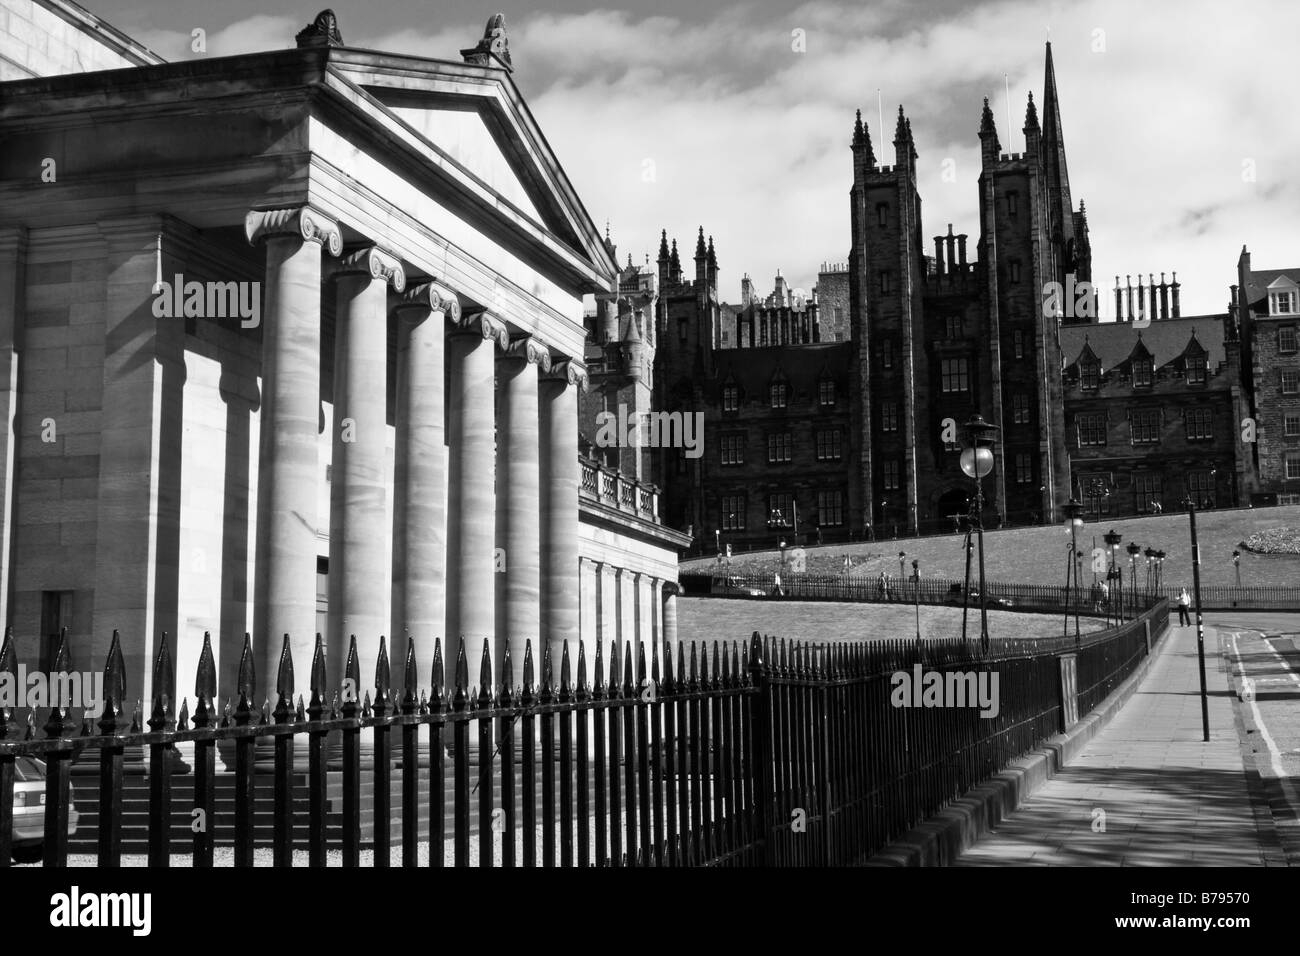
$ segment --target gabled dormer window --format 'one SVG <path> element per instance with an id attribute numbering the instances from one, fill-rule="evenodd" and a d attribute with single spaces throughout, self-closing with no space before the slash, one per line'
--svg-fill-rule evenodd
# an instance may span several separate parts
<path id="1" fill-rule="evenodd" d="M 723 386 L 723 410 L 726 412 L 735 412 L 739 410 L 740 404 L 739 387 L 734 384 L 728 384 Z"/>
<path id="2" fill-rule="evenodd" d="M 824 378 L 819 381 L 818 391 L 819 399 L 819 405 L 825 407 L 835 405 L 835 384 L 833 379 L 829 378 Z"/>
<path id="3" fill-rule="evenodd" d="M 1099 386 L 1099 365 L 1094 359 L 1088 358 L 1082 359 L 1079 366 L 1081 387 L 1085 389 L 1097 389 Z"/>
<path id="4" fill-rule="evenodd" d="M 1269 314 L 1275 316 L 1283 316 L 1300 314 L 1300 292 L 1293 288 L 1291 289 L 1281 289 L 1269 292 Z"/>
<path id="5" fill-rule="evenodd" d="M 1207 357 L 1203 354 L 1191 355 L 1186 357 L 1186 375 L 1188 384 L 1205 384 L 1207 377 Z"/>
<path id="6" fill-rule="evenodd" d="M 1133 383 L 1134 387 L 1150 387 L 1153 383 L 1154 372 L 1152 359 L 1148 356 L 1141 356 L 1133 359 L 1132 366 Z"/>
<path id="7" fill-rule="evenodd" d="M 770 407 L 774 408 L 786 408 L 788 405 L 788 388 L 785 382 L 778 381 L 771 384 L 769 389 Z"/>

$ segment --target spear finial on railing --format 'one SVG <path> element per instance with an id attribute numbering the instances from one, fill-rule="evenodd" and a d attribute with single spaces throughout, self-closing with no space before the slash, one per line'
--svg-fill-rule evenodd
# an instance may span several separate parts
<path id="1" fill-rule="evenodd" d="M 309 687 L 311 695 L 306 712 L 311 721 L 319 721 L 325 713 L 325 701 L 328 690 L 327 686 L 328 682 L 324 643 L 321 633 L 317 632 L 310 673 Z"/>
<path id="2" fill-rule="evenodd" d="M 177 721 L 177 732 L 183 732 L 189 730 L 189 716 L 188 697 L 183 698 L 181 707 Z"/>
<path id="3" fill-rule="evenodd" d="M 342 713 L 343 718 L 355 718 L 359 713 L 361 706 L 360 692 L 362 687 L 361 682 L 356 638 L 355 634 L 351 634 L 347 654 L 345 659 Z"/>
<path id="4" fill-rule="evenodd" d="M 712 687 L 716 689 L 724 687 L 721 662 L 722 656 L 720 652 L 719 641 L 715 640 L 713 643 L 713 676 Z"/>
<path id="5" fill-rule="evenodd" d="M 294 721 L 298 723 L 303 723 L 307 720 L 303 696 L 300 692 L 297 697 L 297 702 L 294 713 Z"/>
<path id="6" fill-rule="evenodd" d="M 674 679 L 674 672 L 672 650 L 671 642 L 664 640 L 663 686 L 662 689 L 666 692 L 672 692 L 676 690 L 676 683 Z"/>
<path id="7" fill-rule="evenodd" d="M 505 708 L 513 706 L 514 693 L 513 664 L 508 641 L 502 653 L 500 691 L 498 698 L 499 706 Z"/>
<path id="8" fill-rule="evenodd" d="M 465 647 L 465 639 L 463 634 L 458 647 L 455 668 L 455 686 L 451 703 L 453 711 L 462 712 L 466 710 L 468 703 L 468 668 Z"/>
<path id="9" fill-rule="evenodd" d="M 753 631 L 751 638 L 749 648 L 748 670 L 762 670 L 764 660 L 763 645 L 762 640 L 758 631 Z"/>
<path id="10" fill-rule="evenodd" d="M 554 698 L 555 689 L 554 685 L 553 662 L 549 640 L 545 645 L 542 652 L 541 680 L 538 701 L 543 704 L 551 703 Z"/>
<path id="11" fill-rule="evenodd" d="M 418 710 L 418 714 L 423 715 L 427 715 L 430 713 L 428 697 L 425 691 L 421 689 Z"/>
<path id="12" fill-rule="evenodd" d="M 590 697 L 590 690 L 588 681 L 585 648 L 585 642 L 580 637 L 578 641 L 576 686 L 576 699 L 581 702 L 587 701 Z"/>
<path id="13" fill-rule="evenodd" d="M 386 637 L 381 634 L 375 673 L 375 694 L 373 704 L 374 715 L 382 718 L 388 714 L 391 697 L 391 667 L 386 642 Z"/>
<path id="14" fill-rule="evenodd" d="M 114 629 L 103 673 L 103 708 L 97 724 L 102 735 L 111 736 L 118 731 L 118 719 L 123 710 L 125 698 L 125 670 L 118 629 Z M 4 655 L 0 653 L 0 661 Z"/>
<path id="15" fill-rule="evenodd" d="M 238 668 L 237 691 L 239 697 L 235 712 L 235 725 L 246 726 L 251 722 L 253 714 L 253 699 L 256 688 L 256 674 L 250 633 L 245 631 L 245 639 Z"/>
<path id="16" fill-rule="evenodd" d="M 711 683 L 709 671 L 709 655 L 707 643 L 702 643 L 700 657 L 699 684 L 699 689 L 705 691 L 711 688 Z M 716 640 L 714 646 L 714 651 L 716 656 Z"/>
<path id="17" fill-rule="evenodd" d="M 733 683 L 731 666 L 731 662 L 726 641 L 719 642 L 722 644 L 721 653 L 721 682 L 720 686 L 725 689 L 733 687 Z"/>
<path id="18" fill-rule="evenodd" d="M 196 729 L 205 729 L 214 722 L 213 701 L 216 691 L 216 670 L 210 632 L 205 630 L 202 646 L 196 671 L 194 690 L 196 702 L 193 725 Z"/>
<path id="19" fill-rule="evenodd" d="M 689 692 L 695 692 L 699 689 L 698 676 L 698 650 L 696 640 L 691 640 L 691 647 L 688 684 L 687 687 Z"/>
<path id="20" fill-rule="evenodd" d="M 172 703 L 175 698 L 175 676 L 170 655 L 168 633 L 163 631 L 154 663 L 152 679 L 153 701 L 152 712 L 148 725 L 153 732 L 173 729 L 173 720 Z"/>
<path id="21" fill-rule="evenodd" d="M 289 722 L 293 715 L 294 673 L 289 633 L 284 633 L 281 653 L 278 664 L 276 685 L 277 701 L 274 712 L 274 720 L 277 724 Z"/>
<path id="22" fill-rule="evenodd" d="M 69 657 L 67 643 L 67 627 L 60 630 L 60 638 L 53 665 L 51 677 L 51 684 L 58 682 L 58 687 L 51 686 L 50 712 L 44 727 L 45 734 L 49 739 L 61 738 L 67 734 L 70 711 L 69 687 L 66 676 L 69 670 Z"/>
<path id="23" fill-rule="evenodd" d="M 406 634 L 406 647 L 407 651 L 403 669 L 403 678 L 404 688 L 401 703 L 401 710 L 403 714 L 411 715 L 417 713 L 419 708 L 418 687 L 418 671 L 413 641 L 408 630 Z"/>
<path id="24" fill-rule="evenodd" d="M 636 692 L 636 674 L 633 667 L 632 648 L 631 641 L 624 641 L 624 654 L 621 671 L 623 695 L 625 699 L 633 699 L 639 696 Z"/>
<path id="25" fill-rule="evenodd" d="M 431 676 L 431 686 L 428 701 L 428 706 L 431 713 L 443 711 L 445 703 L 445 677 L 442 650 L 441 637 L 435 638 L 434 653 Z"/>
<path id="26" fill-rule="evenodd" d="M 560 668 L 559 695 L 559 702 L 566 703 L 572 701 L 571 674 L 571 666 L 568 640 L 565 638 L 562 649 Z"/>
<path id="27" fill-rule="evenodd" d="M 522 671 L 522 685 L 521 704 L 526 707 L 534 701 L 535 695 L 534 670 L 534 662 L 531 638 L 526 640 L 524 661 Z"/>
<path id="28" fill-rule="evenodd" d="M 607 685 L 607 699 L 614 700 L 621 698 L 621 684 L 619 676 L 619 660 L 615 640 L 611 639 L 609 655 L 609 675 Z"/>
<path id="29" fill-rule="evenodd" d="M 649 686 L 646 682 L 649 675 L 647 670 L 645 648 L 645 643 L 642 641 L 637 641 L 637 668 L 636 675 L 637 681 L 637 686 L 643 688 Z"/>
<path id="30" fill-rule="evenodd" d="M 595 642 L 595 656 L 593 666 L 593 689 L 592 693 L 593 699 L 599 700 L 605 698 L 605 686 L 602 642 L 597 638 Z"/>
<path id="31" fill-rule="evenodd" d="M 371 718 L 374 714 L 369 688 L 364 693 L 362 708 L 362 716 L 365 720 Z"/>
<path id="32" fill-rule="evenodd" d="M 11 685 L 17 689 L 19 685 L 12 625 L 5 627 L 3 640 L 0 644 L 0 674 L 8 674 Z M 10 724 L 13 720 L 16 708 L 7 705 L 0 700 L 0 741 L 7 739 Z"/>
<path id="33" fill-rule="evenodd" d="M 493 697 L 493 690 L 491 652 L 490 642 L 488 638 L 484 638 L 480 664 L 478 703 L 479 709 L 486 709 L 492 707 Z"/>

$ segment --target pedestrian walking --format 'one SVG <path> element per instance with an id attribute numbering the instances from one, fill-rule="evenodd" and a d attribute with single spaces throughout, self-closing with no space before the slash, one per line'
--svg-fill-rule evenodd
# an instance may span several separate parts
<path id="1" fill-rule="evenodd" d="M 1187 626 L 1191 624 L 1189 611 L 1191 599 L 1189 593 L 1185 587 L 1181 589 L 1178 599 L 1179 619 L 1180 626 Z"/>

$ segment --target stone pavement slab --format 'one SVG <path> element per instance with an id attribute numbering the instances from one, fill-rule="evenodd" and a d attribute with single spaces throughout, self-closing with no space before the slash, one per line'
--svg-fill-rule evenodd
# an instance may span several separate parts
<path id="1" fill-rule="evenodd" d="M 1171 627 L 1144 681 L 1124 707 L 1071 764 L 1046 783 L 992 833 L 967 850 L 953 864 L 959 866 L 1018 865 L 1099 866 L 1263 866 L 1264 859 L 1234 719 L 1232 690 L 1219 662 L 1212 631 L 1206 630 L 1206 664 L 1210 741 L 1203 742 L 1195 627 Z"/>

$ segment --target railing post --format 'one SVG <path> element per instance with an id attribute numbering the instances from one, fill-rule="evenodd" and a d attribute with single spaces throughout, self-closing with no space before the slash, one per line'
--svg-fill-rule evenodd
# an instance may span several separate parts
<path id="1" fill-rule="evenodd" d="M 753 758 L 749 769 L 753 776 L 754 808 L 755 858 L 758 865 L 769 866 L 773 799 L 771 777 L 774 755 L 770 718 L 769 684 L 766 680 L 766 669 L 763 657 L 763 649 L 759 634 L 755 630 L 751 639 L 748 664 L 752 689 L 750 696 L 750 721 L 753 737 Z"/>

